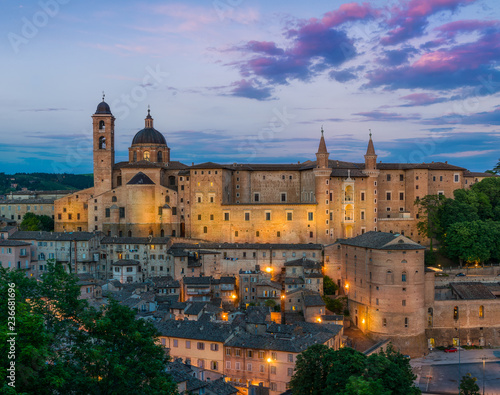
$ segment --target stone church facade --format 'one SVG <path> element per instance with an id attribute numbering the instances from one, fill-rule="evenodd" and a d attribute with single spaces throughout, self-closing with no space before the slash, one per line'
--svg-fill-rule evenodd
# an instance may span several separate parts
<path id="1" fill-rule="evenodd" d="M 330 158 L 322 130 L 316 160 L 290 164 L 233 164 L 227 165 L 210 162 L 189 166 L 171 159 L 170 149 L 163 134 L 153 127 L 153 120 L 148 109 L 144 128 L 136 134 L 129 149 L 129 161 L 115 163 L 115 119 L 108 104 L 102 100 L 93 116 L 94 187 L 71 194 L 55 201 L 55 231 L 99 231 L 111 236 L 149 236 L 160 237 L 173 236 L 221 242 L 246 243 L 316 243 L 329 244 L 340 238 L 353 237 L 369 231 L 384 231 L 404 234 L 414 240 L 419 240 L 416 225 L 418 221 L 414 200 L 429 194 L 441 194 L 452 198 L 454 190 L 465 187 L 474 180 L 466 169 L 441 162 L 413 164 L 391 163 L 379 163 L 371 136 L 363 162 L 353 163 Z"/>

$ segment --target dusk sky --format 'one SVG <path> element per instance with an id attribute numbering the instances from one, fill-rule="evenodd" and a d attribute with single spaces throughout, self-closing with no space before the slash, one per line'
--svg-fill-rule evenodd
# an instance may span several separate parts
<path id="1" fill-rule="evenodd" d="M 315 159 L 322 125 L 331 159 L 363 162 L 370 128 L 380 162 L 421 162 L 444 161 L 476 171 L 492 170 L 500 156 L 500 6 L 496 0 L 401 0 L 348 3 L 340 1 L 223 0 L 205 1 L 101 1 L 51 0 L 31 1 L 1 0 L 0 171 L 7 172 L 53 172 L 92 173 L 92 116 L 103 93 L 116 119 L 116 161 L 125 161 L 134 134 L 143 127 L 149 104 L 155 128 L 163 133 L 171 150 L 171 158 L 187 164 L 211 161 L 222 163 L 288 163 Z"/>

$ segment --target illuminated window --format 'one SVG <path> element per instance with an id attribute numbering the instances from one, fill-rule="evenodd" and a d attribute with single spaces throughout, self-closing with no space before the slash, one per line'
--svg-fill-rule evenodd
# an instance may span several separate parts
<path id="1" fill-rule="evenodd" d="M 484 318 L 484 307 L 482 304 L 479 308 L 479 318 Z"/>
<path id="2" fill-rule="evenodd" d="M 454 320 L 458 320 L 459 316 L 459 310 L 458 306 L 454 306 L 453 316 Z"/>
<path id="3" fill-rule="evenodd" d="M 145 151 L 143 154 L 143 159 L 147 161 L 151 160 L 150 159 L 150 155 L 149 151 Z"/>

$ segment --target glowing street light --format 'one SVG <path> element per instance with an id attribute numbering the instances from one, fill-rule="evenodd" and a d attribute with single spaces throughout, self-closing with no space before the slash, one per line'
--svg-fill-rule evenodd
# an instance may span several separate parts
<path id="1" fill-rule="evenodd" d="M 318 324 L 319 323 L 323 322 L 322 321 L 322 320 L 319 316 L 317 319 Z"/>
<path id="2" fill-rule="evenodd" d="M 273 268 L 271 267 L 266 267 L 266 271 L 267 273 L 271 273 L 273 270 Z"/>

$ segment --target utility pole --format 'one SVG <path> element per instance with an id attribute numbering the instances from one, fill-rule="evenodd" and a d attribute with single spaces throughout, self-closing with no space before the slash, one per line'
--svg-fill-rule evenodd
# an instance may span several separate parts
<path id="1" fill-rule="evenodd" d="M 482 379 L 483 383 L 483 395 L 485 395 L 485 357 L 483 357 L 483 381 Z"/>

